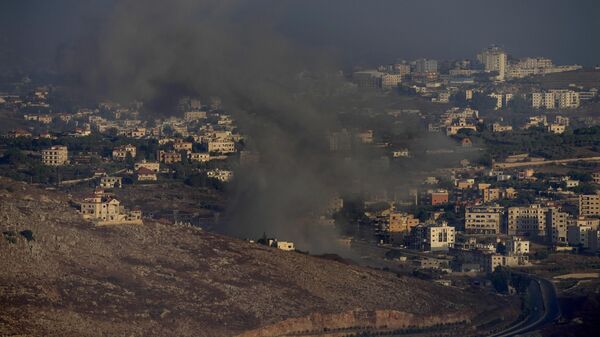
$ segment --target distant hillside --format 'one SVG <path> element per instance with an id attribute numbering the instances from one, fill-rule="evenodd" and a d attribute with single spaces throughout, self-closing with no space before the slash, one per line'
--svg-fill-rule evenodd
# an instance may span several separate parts
<path id="1" fill-rule="evenodd" d="M 97 228 L 81 220 L 65 194 L 42 190 L 0 177 L 0 287 L 0 336 L 234 336 L 276 336 L 292 332 L 306 336 L 317 330 L 321 336 L 342 336 L 333 332 L 323 333 L 324 329 L 352 330 L 367 326 L 386 328 L 418 326 L 486 319 L 494 320 L 503 315 L 508 319 L 512 312 L 505 300 L 477 295 L 419 280 L 290 252 L 284 252 L 204 232 L 197 229 L 148 222 L 143 226 Z M 466 334 L 465 330 L 456 329 L 457 336 Z"/>

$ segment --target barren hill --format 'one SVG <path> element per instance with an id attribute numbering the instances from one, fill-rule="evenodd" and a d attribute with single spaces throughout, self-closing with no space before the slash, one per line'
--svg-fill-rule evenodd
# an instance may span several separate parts
<path id="1" fill-rule="evenodd" d="M 305 336 L 310 332 L 370 325 L 384 327 L 422 326 L 470 321 L 483 312 L 498 316 L 505 303 L 495 298 L 481 298 L 470 293 L 392 274 L 312 257 L 294 252 L 285 252 L 205 232 L 194 228 L 162 224 L 148 221 L 142 226 L 97 228 L 81 219 L 66 195 L 0 178 L 0 287 L 0 336 L 235 336 L 276 336 L 294 332 Z"/>

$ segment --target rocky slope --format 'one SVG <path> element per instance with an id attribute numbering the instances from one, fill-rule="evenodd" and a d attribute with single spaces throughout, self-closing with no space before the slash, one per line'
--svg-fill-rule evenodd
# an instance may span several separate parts
<path id="1" fill-rule="evenodd" d="M 328 328 L 328 324 L 340 328 L 361 324 L 400 326 L 454 322 L 471 319 L 480 312 L 497 310 L 503 303 L 418 280 L 290 252 L 284 252 L 208 233 L 194 228 L 147 222 L 142 226 L 98 228 L 82 220 L 66 195 L 0 178 L 0 288 L 0 336 L 235 336 L 276 336 L 286 333 Z"/>

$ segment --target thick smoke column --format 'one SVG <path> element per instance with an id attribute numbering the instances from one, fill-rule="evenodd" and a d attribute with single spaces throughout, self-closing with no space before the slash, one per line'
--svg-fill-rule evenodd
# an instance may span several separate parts
<path id="1" fill-rule="evenodd" d="M 277 33 L 269 19 L 278 8 L 277 1 L 173 0 L 129 0 L 118 2 L 102 29 L 80 44 L 71 58 L 64 62 L 89 90 L 113 97 L 150 101 L 158 114 L 170 114 L 169 109 L 181 95 L 220 96 L 226 109 L 232 112 L 261 156 L 261 164 L 257 167 L 238 170 L 225 231 L 241 236 L 256 236 L 264 231 L 284 239 L 291 239 L 314 251 L 316 239 L 324 236 L 323 232 L 313 233 L 311 224 L 305 222 L 306 215 L 317 215 L 345 179 L 329 154 L 326 139 L 327 132 L 337 126 L 333 116 L 315 108 L 307 91 L 326 95 L 336 87 L 336 80 L 316 81 L 308 74 L 331 74 L 334 68 L 326 66 L 327 57 L 314 51 L 301 50 L 291 45 Z"/>

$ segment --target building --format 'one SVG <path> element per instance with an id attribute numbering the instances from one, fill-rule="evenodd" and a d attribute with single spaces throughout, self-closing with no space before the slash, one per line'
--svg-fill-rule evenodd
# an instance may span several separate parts
<path id="1" fill-rule="evenodd" d="M 383 74 L 381 77 L 381 85 L 383 89 L 387 89 L 397 87 L 401 84 L 402 79 L 402 75 L 398 74 Z"/>
<path id="2" fill-rule="evenodd" d="M 600 216 L 600 193 L 593 195 L 579 195 L 579 216 Z"/>
<path id="3" fill-rule="evenodd" d="M 503 125 L 499 123 L 493 123 L 492 128 L 492 132 L 497 133 L 513 131 L 513 127 L 509 125 Z"/>
<path id="4" fill-rule="evenodd" d="M 406 213 L 392 212 L 389 216 L 388 232 L 393 233 L 408 233 L 415 226 L 419 224 L 419 219 L 414 218 L 414 216 Z"/>
<path id="5" fill-rule="evenodd" d="M 590 226 L 583 226 L 569 225 L 568 228 L 568 242 L 570 246 L 579 246 L 583 248 L 590 248 L 590 235 L 597 235 L 597 229 L 595 230 Z"/>
<path id="6" fill-rule="evenodd" d="M 530 248 L 530 242 L 517 237 L 513 237 L 512 239 L 506 241 L 506 249 L 507 255 L 511 256 L 514 255 L 525 255 L 529 254 Z"/>
<path id="7" fill-rule="evenodd" d="M 170 164 L 177 163 L 182 161 L 182 157 L 180 152 L 168 152 L 161 150 L 159 150 L 158 155 L 159 161 L 166 164 Z"/>
<path id="8" fill-rule="evenodd" d="M 578 108 L 580 105 L 580 98 L 579 93 L 572 90 L 550 90 L 547 92 L 536 92 L 532 93 L 532 107 L 538 109 L 542 108 L 547 109 L 555 109 L 560 108 L 567 109 Z"/>
<path id="9" fill-rule="evenodd" d="M 125 160 L 129 154 L 130 158 L 135 158 L 137 153 L 136 151 L 136 147 L 133 145 L 129 144 L 127 145 L 118 147 L 112 150 L 112 158 L 115 160 Z"/>
<path id="10" fill-rule="evenodd" d="M 179 139 L 174 142 L 173 147 L 175 151 L 192 151 L 193 145 L 193 143 L 191 142 L 186 142 L 180 139 Z"/>
<path id="11" fill-rule="evenodd" d="M 209 153 L 190 153 L 192 152 L 188 153 L 188 159 L 191 161 L 203 162 L 207 162 L 210 161 L 211 157 Z"/>
<path id="12" fill-rule="evenodd" d="M 68 164 L 68 148 L 65 146 L 53 146 L 48 149 L 42 150 L 42 164 L 49 166 L 60 166 Z"/>
<path id="13" fill-rule="evenodd" d="M 530 236 L 546 237 L 546 219 L 548 208 L 536 204 L 525 207 L 508 207 L 508 218 L 507 223 L 509 235 Z"/>
<path id="14" fill-rule="evenodd" d="M 135 173 L 137 181 L 157 181 L 158 179 L 157 173 L 144 167 L 140 167 Z"/>
<path id="15" fill-rule="evenodd" d="M 207 177 L 211 178 L 216 179 L 222 182 L 229 182 L 233 177 L 233 173 L 232 171 L 216 169 L 215 170 L 211 170 L 207 171 Z"/>
<path id="16" fill-rule="evenodd" d="M 430 201 L 431 205 L 438 205 L 447 204 L 449 201 L 449 194 L 447 190 L 436 190 L 438 191 L 434 191 L 430 192 Z"/>
<path id="17" fill-rule="evenodd" d="M 592 178 L 594 183 L 596 184 L 600 184 L 600 172 L 595 172 L 593 173 L 592 174 Z"/>
<path id="18" fill-rule="evenodd" d="M 550 207 L 546 215 L 547 239 L 551 244 L 567 244 L 567 229 L 569 214 L 561 211 L 558 208 Z"/>
<path id="19" fill-rule="evenodd" d="M 438 71 L 438 64 L 437 60 L 425 59 L 420 59 L 415 61 L 415 72 L 420 74 L 433 73 L 437 73 Z"/>
<path id="20" fill-rule="evenodd" d="M 184 113 L 184 119 L 189 122 L 191 121 L 195 121 L 203 119 L 206 119 L 207 115 L 207 112 L 205 111 L 188 111 Z"/>
<path id="21" fill-rule="evenodd" d="M 516 198 L 517 192 L 514 188 L 511 187 L 507 188 L 486 188 L 481 191 L 484 203 L 500 200 L 507 199 L 512 199 Z M 500 175 L 496 177 L 504 176 L 505 175 Z"/>
<path id="22" fill-rule="evenodd" d="M 454 246 L 455 240 L 455 228 L 448 226 L 446 223 L 436 224 L 437 225 L 428 226 L 426 230 L 426 236 L 425 241 L 427 250 L 432 251 L 447 251 Z"/>
<path id="23" fill-rule="evenodd" d="M 275 246 L 278 249 L 285 251 L 293 251 L 295 250 L 295 246 L 293 242 L 280 241 L 276 241 Z"/>
<path id="24" fill-rule="evenodd" d="M 100 187 L 105 189 L 120 188 L 122 187 L 122 177 L 116 177 L 104 176 L 106 177 L 101 177 L 100 182 Z"/>
<path id="25" fill-rule="evenodd" d="M 85 199 L 80 205 L 80 211 L 84 219 L 88 219 L 99 225 L 121 225 L 132 224 L 139 225 L 143 224 L 142 219 L 142 214 L 140 210 L 127 211 L 120 203 L 120 201 L 112 197 L 105 195 L 103 191 L 100 190 L 95 192 L 93 196 Z"/>
<path id="26" fill-rule="evenodd" d="M 507 55 L 502 49 L 496 46 L 491 47 L 486 49 L 477 55 L 478 60 L 484 65 L 484 70 L 487 72 L 498 72 L 498 76 L 495 78 L 500 81 L 504 81 L 506 77 L 507 67 L 508 60 Z"/>
<path id="27" fill-rule="evenodd" d="M 220 153 L 225 154 L 232 153 L 236 152 L 235 145 L 236 144 L 232 141 L 228 140 L 212 140 L 208 142 L 208 152 L 211 153 Z"/>
<path id="28" fill-rule="evenodd" d="M 565 125 L 561 124 L 556 124 L 554 123 L 547 126 L 548 133 L 549 132 L 556 134 L 563 134 L 566 130 L 567 127 Z"/>
<path id="29" fill-rule="evenodd" d="M 156 173 L 158 173 L 160 170 L 160 163 L 158 162 L 149 162 L 145 160 L 143 160 L 143 161 L 135 163 L 134 166 L 134 170 L 136 171 L 140 169 L 141 168 L 145 168 Z"/>
<path id="30" fill-rule="evenodd" d="M 465 211 L 465 232 L 468 234 L 500 234 L 503 226 L 503 222 L 505 212 L 504 207 L 494 205 L 492 206 L 486 206 L 468 207 Z"/>

